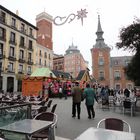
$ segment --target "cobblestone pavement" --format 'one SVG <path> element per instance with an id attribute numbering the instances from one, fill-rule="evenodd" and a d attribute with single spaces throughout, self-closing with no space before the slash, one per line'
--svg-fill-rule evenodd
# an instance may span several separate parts
<path id="1" fill-rule="evenodd" d="M 99 105 L 100 104 L 95 104 L 95 109 L 96 115 L 94 119 L 89 120 L 87 117 L 87 113 L 84 101 L 82 102 L 81 107 L 81 118 L 79 121 L 77 118 L 73 119 L 71 114 L 72 110 L 72 102 L 71 97 L 67 97 L 69 98 L 66 100 L 63 98 L 61 99 L 57 98 L 53 98 L 53 100 L 52 105 L 56 103 L 58 104 L 55 112 L 58 116 L 58 121 L 56 131 L 56 136 L 66 138 L 73 140 L 89 127 L 96 127 L 98 122 L 102 119 L 108 117 L 114 117 L 122 119 L 126 121 L 131 125 L 132 131 L 132 132 L 136 134 L 136 140 L 140 140 L 140 110 L 136 112 L 135 116 L 131 117 L 130 113 L 128 112 L 124 115 L 120 109 L 118 108 L 115 109 L 115 110 L 112 108 L 103 110 Z"/>

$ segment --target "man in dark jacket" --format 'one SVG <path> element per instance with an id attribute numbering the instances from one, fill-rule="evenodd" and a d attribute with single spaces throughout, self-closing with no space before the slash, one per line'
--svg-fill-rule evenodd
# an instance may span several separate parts
<path id="1" fill-rule="evenodd" d="M 74 88 L 72 90 L 72 102 L 73 100 L 72 107 L 72 117 L 76 117 L 76 112 L 77 112 L 77 116 L 79 120 L 80 118 L 81 106 L 82 94 L 82 90 L 79 86 L 79 84 L 80 83 L 76 82 Z M 77 111 L 76 110 L 77 108 Z"/>

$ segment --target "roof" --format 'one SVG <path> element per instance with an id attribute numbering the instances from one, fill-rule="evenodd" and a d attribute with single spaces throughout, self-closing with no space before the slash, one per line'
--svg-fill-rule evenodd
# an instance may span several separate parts
<path id="1" fill-rule="evenodd" d="M 60 71 L 56 70 L 52 70 L 52 71 L 56 77 L 61 77 L 62 78 L 63 76 L 64 80 L 66 78 L 67 79 L 71 78 L 71 77 L 70 73 Z"/>
<path id="2" fill-rule="evenodd" d="M 78 75 L 76 79 L 77 80 L 81 80 L 84 75 L 86 71 L 87 70 L 81 70 Z"/>
<path id="3" fill-rule="evenodd" d="M 48 68 L 37 68 L 31 75 L 31 77 L 51 77 L 52 76 L 53 78 L 57 78 L 56 77 L 52 71 Z"/>
<path id="4" fill-rule="evenodd" d="M 15 17 L 28 25 L 37 30 L 38 30 L 38 28 L 32 24 L 22 18 L 16 14 L 7 9 L 1 5 L 0 4 L 0 9 L 4 10 L 5 11 L 9 14 Z"/>
<path id="5" fill-rule="evenodd" d="M 80 53 L 80 50 L 76 47 L 78 46 L 74 46 L 73 42 L 71 46 L 69 46 L 69 47 L 66 51 L 65 50 L 66 54 L 76 53 Z"/>

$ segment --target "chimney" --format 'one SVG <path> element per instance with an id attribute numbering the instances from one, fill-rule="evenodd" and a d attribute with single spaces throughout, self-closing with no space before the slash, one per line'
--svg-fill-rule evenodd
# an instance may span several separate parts
<path id="1" fill-rule="evenodd" d="M 16 15 L 19 16 L 19 12 L 20 11 L 16 10 Z"/>

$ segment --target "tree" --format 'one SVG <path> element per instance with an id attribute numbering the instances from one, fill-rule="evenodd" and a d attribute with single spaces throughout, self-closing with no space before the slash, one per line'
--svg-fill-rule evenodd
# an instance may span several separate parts
<path id="1" fill-rule="evenodd" d="M 125 28 L 122 28 L 121 32 L 120 30 L 120 42 L 117 42 L 116 45 L 118 49 L 122 49 L 123 48 L 124 50 L 128 50 L 134 52 L 135 52 L 135 54 L 132 58 L 130 63 L 124 68 L 125 73 L 131 81 L 132 80 L 135 84 L 136 85 L 140 85 L 140 23 L 138 20 L 136 21 L 132 24 Z"/>

